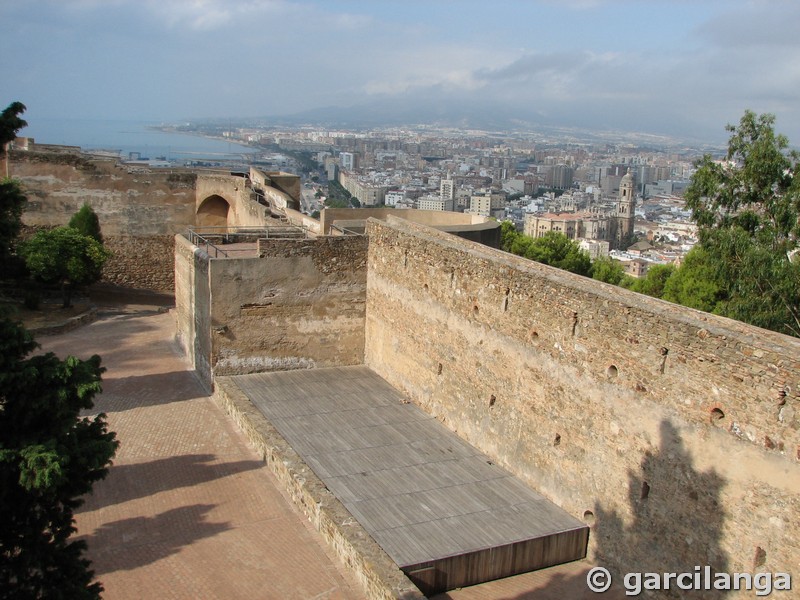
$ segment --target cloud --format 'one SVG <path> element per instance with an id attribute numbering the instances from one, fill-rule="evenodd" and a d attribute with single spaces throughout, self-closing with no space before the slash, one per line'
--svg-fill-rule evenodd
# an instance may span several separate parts
<path id="1" fill-rule="evenodd" d="M 744 48 L 760 47 L 800 49 L 800 38 L 797 31 L 797 25 L 800 21 L 800 4 L 795 0 L 772 0 L 768 2 L 757 0 L 741 6 L 735 6 L 723 13 L 712 17 L 697 27 L 693 32 L 695 36 L 721 48 L 730 48 L 738 50 Z"/>

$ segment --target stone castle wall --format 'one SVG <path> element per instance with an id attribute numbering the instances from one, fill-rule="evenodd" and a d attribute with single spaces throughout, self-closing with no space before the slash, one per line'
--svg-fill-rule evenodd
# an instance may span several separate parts
<path id="1" fill-rule="evenodd" d="M 175 240 L 175 250 L 174 257 L 176 340 L 188 357 L 200 380 L 210 391 L 212 387 L 212 373 L 210 361 L 211 353 L 211 330 L 209 280 L 208 274 L 210 261 L 207 253 L 192 245 L 183 235 L 176 235 Z"/>
<path id="2" fill-rule="evenodd" d="M 590 553 L 622 571 L 691 572 L 697 564 L 723 571 L 800 572 L 800 414 L 800 340 L 650 298 L 497 251 L 397 219 L 369 222 L 365 363 L 464 438 L 565 509 L 592 524 Z"/>
<path id="3" fill-rule="evenodd" d="M 172 292 L 174 284 L 173 271 L 173 236 L 195 222 L 195 189 L 196 175 L 187 171 L 152 171 L 140 167 L 130 168 L 108 159 L 90 159 L 78 153 L 11 152 L 10 169 L 12 177 L 20 181 L 28 199 L 22 218 L 25 225 L 34 228 L 64 226 L 85 202 L 97 213 L 107 246 L 114 253 L 104 270 L 104 281 L 129 287 Z"/>
<path id="4" fill-rule="evenodd" d="M 176 297 L 179 339 L 209 387 L 212 375 L 229 375 L 264 371 L 359 364 L 363 364 L 367 239 L 363 237 L 327 237 L 295 240 L 279 239 L 259 240 L 260 258 L 238 258 L 210 259 L 180 236 L 176 236 Z"/>

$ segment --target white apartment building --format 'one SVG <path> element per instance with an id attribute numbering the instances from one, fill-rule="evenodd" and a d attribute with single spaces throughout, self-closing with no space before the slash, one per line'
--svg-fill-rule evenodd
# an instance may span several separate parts
<path id="1" fill-rule="evenodd" d="M 418 208 L 422 210 L 449 211 L 454 211 L 454 201 L 451 199 L 446 199 L 436 195 L 427 195 L 419 198 L 418 203 Z"/>
<path id="2" fill-rule="evenodd" d="M 451 179 L 444 179 L 440 181 L 440 196 L 445 199 L 451 200 L 455 200 L 455 182 Z"/>
<path id="3" fill-rule="evenodd" d="M 504 208 L 504 198 L 503 194 L 488 193 L 484 194 L 475 194 L 470 197 L 470 203 L 468 212 L 488 217 L 492 215 L 492 211 L 497 211 Z"/>
<path id="4" fill-rule="evenodd" d="M 385 202 L 386 206 L 395 207 L 398 203 L 398 202 L 402 203 L 405 198 L 405 192 L 401 191 L 393 190 L 395 191 L 387 191 L 385 197 Z"/>

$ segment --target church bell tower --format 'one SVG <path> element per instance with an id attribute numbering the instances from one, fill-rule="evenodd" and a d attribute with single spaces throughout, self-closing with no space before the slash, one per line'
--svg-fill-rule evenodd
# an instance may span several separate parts
<path id="1" fill-rule="evenodd" d="M 620 183 L 616 209 L 616 245 L 619 249 L 623 242 L 631 237 L 634 231 L 635 205 L 635 184 L 634 177 L 629 168 L 626 175 L 622 177 Z"/>

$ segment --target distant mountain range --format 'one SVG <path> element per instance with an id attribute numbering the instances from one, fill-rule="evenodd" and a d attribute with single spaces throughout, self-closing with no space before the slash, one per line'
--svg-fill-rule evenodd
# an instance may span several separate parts
<path id="1" fill-rule="evenodd" d="M 622 143 L 656 147 L 684 147 L 711 151 L 723 148 L 721 144 L 675 134 L 659 134 L 623 129 L 624 118 L 620 118 L 621 123 L 606 122 L 587 114 L 578 122 L 563 115 L 543 115 L 531 109 L 477 102 L 452 102 L 441 99 L 421 104 L 393 97 L 354 104 L 348 107 L 331 106 L 307 110 L 288 115 L 264 117 L 263 121 L 272 125 L 297 126 L 303 124 L 316 124 L 331 128 L 354 129 L 425 126 L 494 132 L 536 134 L 562 142 L 571 140 L 578 143 Z"/>

